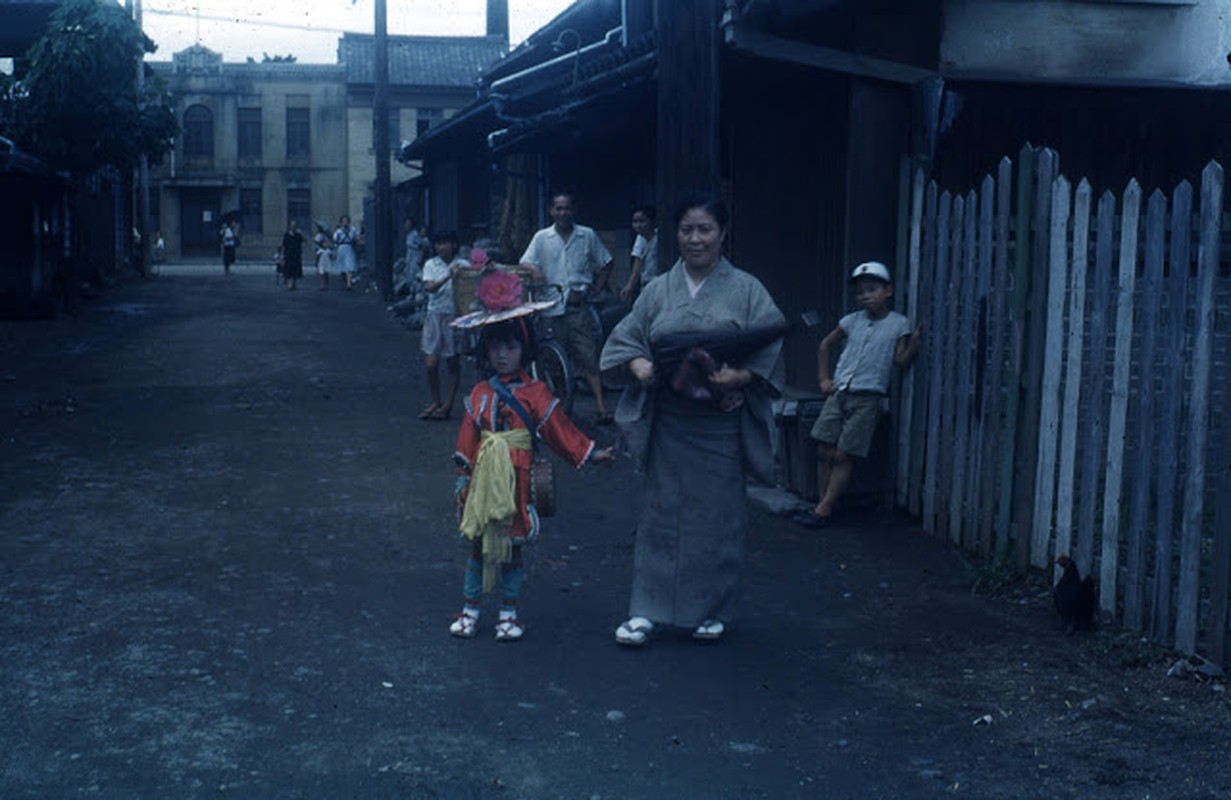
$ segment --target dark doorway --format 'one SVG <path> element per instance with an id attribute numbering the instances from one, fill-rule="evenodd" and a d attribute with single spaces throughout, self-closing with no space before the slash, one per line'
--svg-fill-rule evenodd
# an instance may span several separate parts
<path id="1" fill-rule="evenodd" d="M 221 223 L 221 206 L 219 193 L 214 190 L 184 190 L 181 195 L 181 244 L 182 254 L 186 256 L 212 255 L 219 253 L 219 234 Z"/>

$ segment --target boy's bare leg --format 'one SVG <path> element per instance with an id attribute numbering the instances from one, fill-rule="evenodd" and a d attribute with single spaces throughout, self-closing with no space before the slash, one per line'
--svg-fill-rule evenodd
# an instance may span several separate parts
<path id="1" fill-rule="evenodd" d="M 441 388 L 438 367 L 439 361 L 438 357 L 429 355 L 425 359 L 425 364 L 431 397 L 434 405 L 439 408 L 441 404 Z"/>
<path id="2" fill-rule="evenodd" d="M 827 476 L 827 482 L 815 511 L 818 516 L 824 518 L 830 517 L 836 504 L 846 490 L 852 474 L 853 463 L 849 455 L 839 449 L 830 447 L 829 458 L 825 460 Z M 818 470 L 818 484 L 820 479 Z"/>
<path id="3" fill-rule="evenodd" d="M 460 377 L 460 356 L 446 357 L 447 378 L 446 391 L 446 399 L 440 407 L 440 413 L 446 416 L 450 414 L 459 387 Z M 434 369 L 433 375 L 437 374 Z M 436 380 L 439 385 L 438 376 Z"/>

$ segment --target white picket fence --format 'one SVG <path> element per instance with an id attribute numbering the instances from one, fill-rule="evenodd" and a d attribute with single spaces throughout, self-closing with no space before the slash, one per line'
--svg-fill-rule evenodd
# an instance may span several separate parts
<path id="1" fill-rule="evenodd" d="M 1024 147 L 1015 163 L 1006 157 L 978 188 L 958 193 L 936 186 L 921 169 L 904 169 L 902 193 L 905 276 L 898 281 L 898 307 L 925 325 L 925 351 L 900 387 L 897 502 L 921 518 L 924 529 L 987 557 L 1014 560 L 1021 569 L 1049 567 L 1064 552 L 1097 577 L 1101 608 L 1116 620 L 1181 651 L 1228 660 L 1228 596 L 1231 577 L 1231 388 L 1226 308 L 1231 304 L 1231 282 L 1222 263 L 1224 169 L 1213 161 L 1203 171 L 1197 209 L 1188 182 L 1144 198 L 1134 180 L 1118 196 L 1063 177 L 1054 151 Z M 1222 297 L 1222 327 L 1214 311 Z"/>

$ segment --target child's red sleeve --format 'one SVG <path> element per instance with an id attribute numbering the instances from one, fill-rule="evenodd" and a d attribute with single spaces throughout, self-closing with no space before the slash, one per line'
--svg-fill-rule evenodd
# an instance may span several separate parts
<path id="1" fill-rule="evenodd" d="M 536 417 L 539 421 L 539 432 L 543 440 L 553 451 L 576 467 L 582 466 L 589 457 L 595 446 L 595 442 L 581 432 L 567 416 L 558 402 L 542 384 L 535 384 L 542 390 L 535 392 Z"/>
<path id="2" fill-rule="evenodd" d="M 480 442 L 480 426 L 478 416 L 481 412 L 474 406 L 479 400 L 477 391 L 472 393 L 464 400 L 464 410 L 459 428 L 454 458 L 458 466 L 467 473 L 472 469 Z"/>

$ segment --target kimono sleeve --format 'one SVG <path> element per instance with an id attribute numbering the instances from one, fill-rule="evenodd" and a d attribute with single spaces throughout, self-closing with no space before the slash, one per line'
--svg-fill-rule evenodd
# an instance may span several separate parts
<path id="1" fill-rule="evenodd" d="M 481 433 L 481 428 L 477 414 L 481 413 L 478 405 L 482 399 L 479 392 L 472 392 L 466 401 L 465 408 L 459 428 L 454 458 L 457 466 L 467 472 L 472 469 L 480 443 Z"/>
<path id="2" fill-rule="evenodd" d="M 575 467 L 582 467 L 595 447 L 594 441 L 580 431 L 564 412 L 559 403 L 541 383 L 536 385 L 541 388 L 535 390 L 534 403 L 538 415 L 539 434 L 544 442 L 555 452 Z"/>

